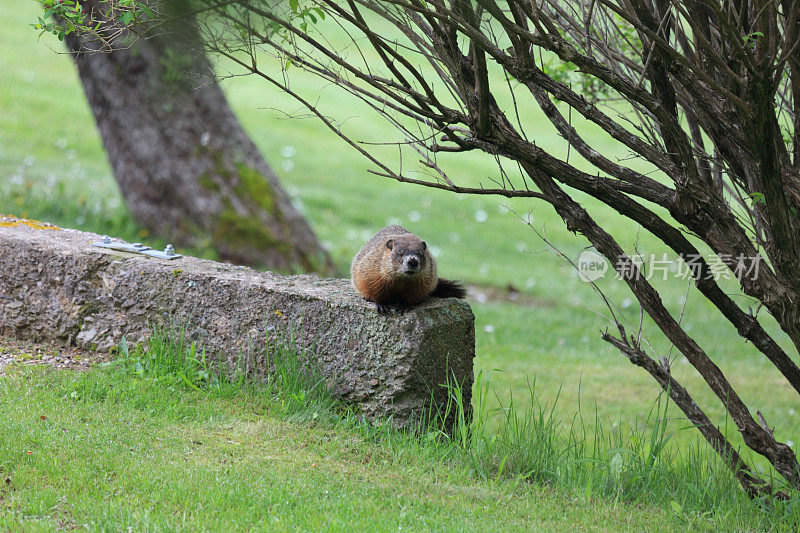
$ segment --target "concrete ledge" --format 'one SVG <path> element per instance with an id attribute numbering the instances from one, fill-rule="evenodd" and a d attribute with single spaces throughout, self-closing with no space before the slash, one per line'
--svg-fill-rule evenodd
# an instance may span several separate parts
<path id="1" fill-rule="evenodd" d="M 315 276 L 281 276 L 190 257 L 171 261 L 89 246 L 101 236 L 74 230 L 49 228 L 42 224 L 26 224 L 7 217 L 0 219 L 0 335 L 108 350 L 124 336 L 131 343 L 145 340 L 152 324 L 169 320 L 185 326 L 188 338 L 201 344 L 225 369 L 244 368 L 260 376 L 269 373 L 266 337 L 285 343 L 291 335 L 295 346 L 318 365 L 340 399 L 356 407 L 369 418 L 392 417 L 396 425 L 405 426 L 428 410 L 431 400 L 441 406 L 447 398 L 442 386 L 450 375 L 462 383 L 465 405 L 469 405 L 473 377 L 474 317 L 468 304 L 456 299 L 434 299 L 401 317 L 378 316 L 373 306 L 357 296 L 346 279 L 320 279 Z"/>

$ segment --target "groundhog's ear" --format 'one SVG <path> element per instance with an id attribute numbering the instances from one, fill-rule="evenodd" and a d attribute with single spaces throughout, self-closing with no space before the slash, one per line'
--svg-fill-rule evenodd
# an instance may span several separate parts
<path id="1" fill-rule="evenodd" d="M 425 241 L 423 241 L 422 244 L 422 250 L 426 250 L 427 246 Z"/>
<path id="2" fill-rule="evenodd" d="M 390 250 L 394 249 L 393 248 L 394 243 L 393 239 L 391 239 L 386 242 L 386 247 Z"/>

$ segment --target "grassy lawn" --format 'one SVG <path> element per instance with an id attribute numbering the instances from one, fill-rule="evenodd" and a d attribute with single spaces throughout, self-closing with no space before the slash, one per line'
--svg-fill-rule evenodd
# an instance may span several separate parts
<path id="1" fill-rule="evenodd" d="M 624 444 L 625 459 L 589 463 L 568 453 L 542 453 L 553 434 L 537 424 L 517 428 L 541 438 L 538 446 L 513 446 L 524 453 L 500 464 L 494 444 L 507 438 L 483 433 L 477 424 L 469 444 L 362 424 L 333 403 L 322 389 L 287 383 L 261 385 L 192 379 L 199 367 L 191 365 L 176 345 L 165 342 L 120 358 L 121 364 L 106 363 L 87 372 L 59 371 L 40 366 L 16 365 L 0 381 L 0 530 L 50 531 L 55 529 L 224 531 L 241 530 L 367 531 L 411 530 L 456 531 L 583 530 L 592 531 L 788 529 L 789 517 L 765 513 L 744 497 L 722 470 L 706 462 L 694 473 L 680 471 L 680 465 L 661 455 L 648 475 L 634 468 Z M 538 467 L 538 475 L 515 474 L 515 469 Z"/>
<path id="2" fill-rule="evenodd" d="M 379 531 L 398 530 L 482 531 L 568 528 L 581 524 L 588 530 L 653 528 L 669 519 L 665 511 L 611 502 L 587 503 L 543 487 L 509 482 L 479 482 L 464 470 L 412 455 L 409 450 L 366 439 L 356 432 L 313 427 L 276 418 L 262 398 L 249 393 L 223 398 L 171 392 L 148 383 L 135 390 L 117 391 L 117 398 L 84 398 L 82 387 L 103 378 L 78 378 L 70 373 L 33 369 L 0 381 L 0 406 L 4 413 L 0 426 L 4 437 L 0 445 L 0 474 L 6 481 L 0 491 L 0 529 L 50 530 L 75 526 L 104 530 L 225 530 L 280 529 Z"/>
<path id="3" fill-rule="evenodd" d="M 249 406 L 249 398 L 216 400 L 180 395 L 174 401 L 193 414 L 161 421 L 162 412 L 127 403 L 63 401 L 63 391 L 74 378 L 43 373 L 1 382 L 3 409 L 16 413 L 2 433 L 20 437 L 3 440 L 5 457 L 15 458 L 14 490 L 3 495 L 25 503 L 25 516 L 40 517 L 45 530 L 74 514 L 100 528 L 118 529 L 122 520 L 140 530 L 161 520 L 186 520 L 186 527 L 225 528 L 242 513 L 267 528 L 272 513 L 312 530 L 321 516 L 312 509 L 324 507 L 334 529 L 339 519 L 394 529 L 417 514 L 446 529 L 493 528 L 512 515 L 532 528 L 575 522 L 602 529 L 647 527 L 655 522 L 628 522 L 636 512 L 624 504 L 603 503 L 588 512 L 563 493 L 509 483 L 478 484 L 470 476 L 445 466 L 406 464 L 394 457 L 359 469 L 364 456 L 375 457 L 368 445 L 346 445 L 353 435 L 326 436 L 328 430 L 287 423 Z M 569 233 L 548 205 L 483 197 L 461 197 L 397 183 L 367 174 L 367 163 L 313 119 L 286 119 L 281 111 L 298 112 L 300 106 L 255 78 L 239 77 L 223 82 L 232 106 L 330 252 L 342 277 L 354 252 L 379 228 L 395 221 L 422 235 L 436 253 L 442 275 L 504 292 L 510 285 L 521 294 L 517 303 L 506 299 L 471 302 L 476 315 L 477 370 L 491 376 L 498 403 L 528 403 L 528 384 L 535 381 L 539 402 L 557 405 L 556 416 L 568 424 L 579 410 L 607 426 L 634 427 L 641 431 L 660 390 L 653 381 L 598 338 L 606 325 L 600 300 L 511 210 L 532 217 L 534 226 L 571 258 L 576 258 L 587 242 Z M 73 65 L 56 40 L 38 37 L 27 25 L 36 18 L 37 4 L 28 0 L 5 0 L 0 29 L 0 212 L 48 220 L 62 225 L 156 243 L 131 220 L 114 181 Z M 749 345 L 690 287 L 683 323 L 727 375 L 747 403 L 762 412 L 780 440 L 800 443 L 800 401 L 765 359 Z M 336 90 L 293 72 L 294 87 L 315 92 L 328 108 L 352 110 L 348 128 L 372 140 L 392 139 L 393 131 Z M 625 249 L 661 253 L 659 243 L 588 199 L 584 203 L 603 225 L 614 227 Z M 696 393 L 696 400 L 724 425 L 723 412 L 695 372 L 678 357 L 672 371 Z M 475 183 L 497 175 L 493 162 L 468 154 L 445 162 L 453 173 Z M 640 309 L 623 283 L 609 278 L 600 283 L 637 330 Z M 685 451 L 698 438 L 676 410 L 668 410 L 669 429 Z M 116 463 L 102 461 L 102 454 L 85 467 L 78 464 L 92 453 L 79 445 L 82 438 L 109 445 Z M 688 287 L 671 283 L 663 286 L 664 303 L 678 316 Z M 164 506 L 149 501 L 149 489 L 177 476 L 187 485 L 159 497 Z M 670 345 L 646 319 L 643 328 L 657 354 L 667 354 Z M 546 129 L 535 133 L 538 146 L 564 151 L 565 141 Z M 83 503 L 59 503 L 61 486 L 66 483 L 82 494 Z M 346 495 L 363 493 L 373 504 L 360 511 Z M 233 466 L 220 462 L 223 450 L 241 452 Z M 40 423 L 30 404 L 49 409 L 46 423 Z M 625 157 L 618 145 L 602 144 L 609 156 Z M 68 454 L 56 454 L 58 438 L 68 439 Z M 338 459 L 314 461 L 328 447 Z M 322 487 L 332 492 L 307 497 L 306 489 Z M 522 118 L 535 124 L 537 113 L 526 108 Z M 207 512 L 212 501 L 229 502 L 230 512 L 216 506 Z M 29 443 L 41 442 L 42 450 L 27 455 Z M 153 449 L 146 454 L 132 453 L 128 447 Z M 255 462 L 269 462 L 269 468 L 249 469 Z M 89 481 L 106 478 L 100 490 Z M 224 481 L 229 470 L 238 482 Z M 91 498 L 106 502 L 93 508 Z"/>
<path id="4" fill-rule="evenodd" d="M 140 382 L 137 390 L 115 390 L 116 398 L 99 398 L 97 389 L 87 392 L 85 386 L 102 387 L 101 378 L 77 378 L 69 373 L 33 369 L 0 383 L 0 404 L 3 410 L 0 470 L 7 479 L 0 493 L 0 529 L 20 527 L 47 530 L 74 526 L 113 530 L 157 530 L 165 527 L 188 530 L 234 530 L 298 528 L 304 530 L 386 530 L 411 527 L 444 530 L 495 530 L 594 521 L 593 511 L 541 488 L 516 486 L 512 483 L 479 483 L 455 469 L 414 458 L 347 432 L 290 423 L 272 416 L 261 397 L 245 394 L 223 398 L 176 392 Z M 654 524 L 653 516 L 638 516 L 635 506 L 625 506 L 626 513 L 610 512 L 612 505 L 606 504 L 605 517 L 596 528 Z"/>

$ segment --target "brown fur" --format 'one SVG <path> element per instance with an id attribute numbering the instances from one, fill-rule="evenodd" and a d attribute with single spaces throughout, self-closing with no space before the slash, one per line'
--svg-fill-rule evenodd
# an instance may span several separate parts
<path id="1" fill-rule="evenodd" d="M 351 267 L 351 276 L 354 287 L 365 299 L 381 304 L 415 305 L 422 302 L 436 290 L 438 280 L 436 263 L 433 257 L 427 249 L 427 245 L 415 235 L 398 225 L 391 225 L 381 230 L 364 245 L 354 258 Z M 406 273 L 403 260 L 410 254 L 420 261 L 419 270 L 411 275 Z M 391 241 L 392 250 L 386 246 Z"/>

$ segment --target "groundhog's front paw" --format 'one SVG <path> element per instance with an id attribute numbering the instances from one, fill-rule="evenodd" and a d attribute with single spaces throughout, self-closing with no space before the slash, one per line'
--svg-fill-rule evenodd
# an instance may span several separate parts
<path id="1" fill-rule="evenodd" d="M 408 311 L 414 307 L 412 306 L 407 304 L 401 303 L 399 303 L 395 305 L 395 311 L 398 315 L 402 315 L 406 313 Z"/>
<path id="2" fill-rule="evenodd" d="M 398 315 L 402 315 L 409 311 L 413 306 L 407 304 L 401 303 L 376 303 L 376 311 L 381 315 L 385 316 Z"/>
<path id="3" fill-rule="evenodd" d="M 393 310 L 393 306 L 391 304 L 377 303 L 376 304 L 376 310 L 378 314 L 385 316 L 391 315 Z"/>

